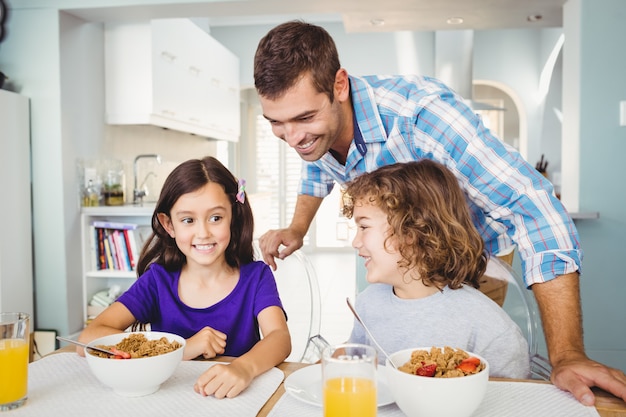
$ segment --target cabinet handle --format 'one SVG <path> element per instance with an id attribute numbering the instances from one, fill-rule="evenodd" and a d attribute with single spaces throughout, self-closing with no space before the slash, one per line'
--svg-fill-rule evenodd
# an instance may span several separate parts
<path id="1" fill-rule="evenodd" d="M 162 51 L 161 53 L 161 57 L 165 59 L 171 63 L 172 62 L 176 59 L 176 56 L 173 54 L 167 51 Z"/>
<path id="2" fill-rule="evenodd" d="M 200 69 L 194 66 L 190 66 L 189 69 L 188 69 L 191 74 L 195 76 L 199 76 L 201 71 Z"/>

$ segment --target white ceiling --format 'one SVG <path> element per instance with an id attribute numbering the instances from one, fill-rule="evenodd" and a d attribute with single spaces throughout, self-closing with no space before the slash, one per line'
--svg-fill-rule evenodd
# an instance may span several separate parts
<path id="1" fill-rule="evenodd" d="M 66 11 L 90 21 L 109 21 L 113 20 L 132 21 L 174 17 L 209 18 L 209 26 L 222 26 L 256 24 L 275 24 L 288 20 L 298 18 L 314 22 L 332 21 L 343 22 L 347 32 L 386 31 L 408 30 L 413 31 L 428 31 L 452 29 L 472 29 L 477 30 L 511 28 L 562 27 L 562 8 L 566 0 L 229 0 L 225 1 L 179 0 L 155 0 L 155 4 L 135 6 L 72 8 Z M 447 19 L 461 17 L 464 23 L 454 25 L 446 23 Z M 529 22 L 528 16 L 541 16 L 537 21 Z M 376 25 L 374 21 L 385 23 Z"/>

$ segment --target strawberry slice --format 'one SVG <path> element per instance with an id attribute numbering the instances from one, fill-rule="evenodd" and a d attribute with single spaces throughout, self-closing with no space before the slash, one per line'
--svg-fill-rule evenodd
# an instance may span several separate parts
<path id="1" fill-rule="evenodd" d="M 470 357 L 465 359 L 461 362 L 466 362 L 476 364 L 474 365 L 479 366 L 481 362 L 479 358 L 475 357 Z"/>
<path id="2" fill-rule="evenodd" d="M 462 360 L 461 363 L 456 367 L 462 371 L 467 374 L 476 372 L 477 367 L 480 365 L 480 359 L 479 359 L 475 357 L 472 357 Z"/>
<path id="3" fill-rule="evenodd" d="M 120 350 L 114 347 L 111 347 L 110 350 L 114 355 L 114 359 L 130 359 L 131 357 L 130 353 L 123 351 Z"/>
<path id="4" fill-rule="evenodd" d="M 419 376 L 432 377 L 434 377 L 437 368 L 437 364 L 432 364 L 426 365 L 423 361 L 422 363 L 423 367 L 417 368 L 415 374 Z"/>

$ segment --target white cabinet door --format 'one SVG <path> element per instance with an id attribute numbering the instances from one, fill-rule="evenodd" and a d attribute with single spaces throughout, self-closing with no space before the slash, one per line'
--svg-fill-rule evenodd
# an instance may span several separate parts
<path id="1" fill-rule="evenodd" d="M 184 83 L 182 67 L 183 66 L 180 46 L 182 42 L 178 35 L 176 28 L 172 28 L 171 33 L 177 36 L 171 36 L 168 30 L 164 30 L 157 24 L 153 24 L 152 37 L 152 58 L 151 67 L 153 74 L 152 86 L 153 96 L 153 112 L 164 117 L 175 120 L 182 117 L 180 108 L 184 105 L 183 100 L 182 87 Z"/>
<path id="2" fill-rule="evenodd" d="M 149 22 L 137 23 L 107 24 L 105 32 L 105 67 L 107 102 L 107 122 L 111 124 L 152 124 L 211 138 L 235 141 L 239 138 L 240 126 L 239 89 L 239 59 L 204 31 L 188 19 L 159 19 Z"/>
<path id="3" fill-rule="evenodd" d="M 219 126 L 229 134 L 239 136 L 240 132 L 240 111 L 239 105 L 240 101 L 239 84 L 238 58 L 213 38 L 210 38 L 210 55 L 209 55 L 211 79 L 209 92 L 211 104 L 209 112 L 212 123 Z"/>

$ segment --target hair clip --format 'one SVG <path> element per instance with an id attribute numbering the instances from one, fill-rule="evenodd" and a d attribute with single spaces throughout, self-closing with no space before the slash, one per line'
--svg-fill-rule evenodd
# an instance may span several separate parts
<path id="1" fill-rule="evenodd" d="M 246 182 L 245 179 L 239 179 L 238 182 L 238 191 L 236 197 L 237 201 L 241 203 L 242 205 L 245 201 L 245 186 Z"/>

